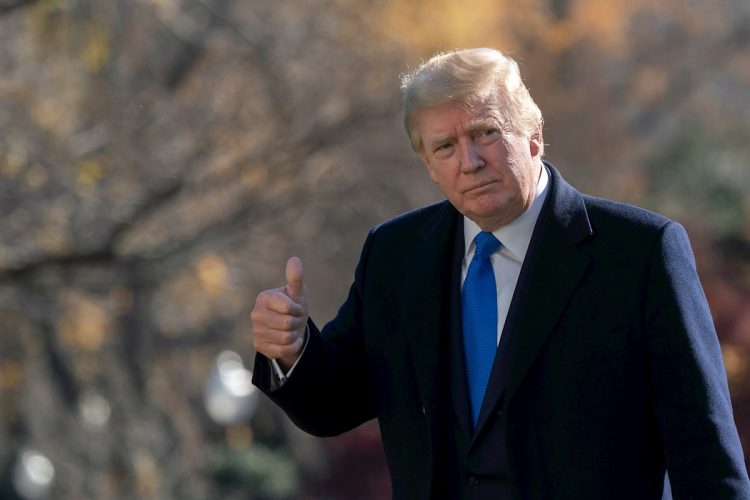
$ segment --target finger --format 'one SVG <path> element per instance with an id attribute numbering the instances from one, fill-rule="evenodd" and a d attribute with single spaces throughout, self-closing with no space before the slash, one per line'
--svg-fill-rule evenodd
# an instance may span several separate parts
<path id="1" fill-rule="evenodd" d="M 305 336 L 303 332 L 286 332 L 269 328 L 264 328 L 253 332 L 253 343 L 257 349 L 262 348 L 268 348 L 272 346 L 284 347 L 293 346 L 301 341 L 304 341 Z"/>
<path id="2" fill-rule="evenodd" d="M 254 310 L 251 314 L 251 318 L 254 328 L 263 327 L 280 331 L 293 331 L 298 330 L 304 327 L 306 322 L 305 317 L 286 314 L 282 314 L 268 310 Z"/>
<path id="3" fill-rule="evenodd" d="M 254 341 L 256 344 L 285 346 L 292 345 L 304 336 L 303 332 L 295 331 L 289 331 L 277 330 L 265 326 L 253 331 Z"/>
<path id="4" fill-rule="evenodd" d="M 286 290 L 287 295 L 298 303 L 302 301 L 304 293 L 303 286 L 303 269 L 301 260 L 297 257 L 291 257 L 287 262 L 285 271 L 287 283 Z"/>
<path id="5" fill-rule="evenodd" d="M 275 289 L 262 292 L 257 299 L 255 309 L 267 309 L 274 312 L 282 314 L 287 314 L 295 316 L 303 316 L 305 312 L 304 307 L 297 303 L 280 289 Z"/>

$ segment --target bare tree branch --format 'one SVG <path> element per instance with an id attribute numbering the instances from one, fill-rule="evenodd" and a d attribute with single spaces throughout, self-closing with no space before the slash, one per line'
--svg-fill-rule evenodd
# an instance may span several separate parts
<path id="1" fill-rule="evenodd" d="M 5 2 L 0 3 L 0 15 L 4 15 L 12 11 L 23 7 L 27 7 L 37 2 L 37 0 L 17 0 L 15 1 Z"/>

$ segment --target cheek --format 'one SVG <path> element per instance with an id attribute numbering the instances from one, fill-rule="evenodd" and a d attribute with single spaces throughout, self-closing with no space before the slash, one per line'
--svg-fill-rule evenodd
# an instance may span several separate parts
<path id="1" fill-rule="evenodd" d="M 458 171 L 453 165 L 441 162 L 437 164 L 433 163 L 427 167 L 428 172 L 432 181 L 440 185 L 442 189 L 449 188 L 457 183 L 456 175 Z"/>
<path id="2" fill-rule="evenodd" d="M 532 169 L 530 164 L 522 155 L 514 154 L 508 156 L 508 166 L 515 181 L 520 186 L 525 186 L 531 183 Z"/>
<path id="3" fill-rule="evenodd" d="M 432 181 L 435 183 L 439 184 L 440 182 L 440 178 L 436 171 L 432 169 L 428 169 L 428 172 Z"/>
<path id="4" fill-rule="evenodd" d="M 435 171 L 434 167 L 427 162 L 424 156 L 422 156 L 422 161 L 425 168 L 428 174 L 433 182 L 438 183 L 438 179 L 439 177 L 436 170 Z"/>

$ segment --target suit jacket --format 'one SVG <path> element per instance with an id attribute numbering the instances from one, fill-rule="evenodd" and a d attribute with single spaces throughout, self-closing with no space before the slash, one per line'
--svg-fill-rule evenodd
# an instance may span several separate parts
<path id="1" fill-rule="evenodd" d="M 491 450 L 500 435 L 514 499 L 661 499 L 665 468 L 676 499 L 750 499 L 750 485 L 733 418 L 721 353 L 685 230 L 679 224 L 647 211 L 581 194 L 569 185 L 550 164 L 550 193 L 536 226 L 517 285 L 476 430 L 469 428 L 463 378 L 457 375 L 445 382 L 447 352 L 461 348 L 456 298 L 457 248 L 463 249 L 461 215 L 446 201 L 407 213 L 373 229 L 367 237 L 350 292 L 335 318 L 319 332 L 313 323 L 305 352 L 287 383 L 272 391 L 270 364 L 260 354 L 256 361 L 253 381 L 303 429 L 318 436 L 337 435 L 373 418 L 378 418 L 396 499 L 440 498 L 440 455 L 446 448 L 446 422 L 454 422 L 459 431 L 469 433 L 469 447 Z M 445 418 L 453 408 L 456 418 Z"/>

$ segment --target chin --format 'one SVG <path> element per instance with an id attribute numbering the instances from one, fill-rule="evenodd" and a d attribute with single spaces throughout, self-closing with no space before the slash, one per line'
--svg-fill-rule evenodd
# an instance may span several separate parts
<path id="1" fill-rule="evenodd" d="M 485 219 L 491 219 L 504 218 L 506 214 L 512 212 L 506 204 L 489 203 L 487 204 L 474 205 L 469 211 L 473 213 L 478 217 Z"/>
<path id="2" fill-rule="evenodd" d="M 484 224 L 493 226 L 493 230 L 508 224 L 510 223 L 522 214 L 526 210 L 522 209 L 510 209 L 506 206 L 500 207 L 496 206 L 494 207 L 470 212 L 471 215 L 466 215 L 471 219 L 477 222 L 481 227 L 480 221 Z"/>

